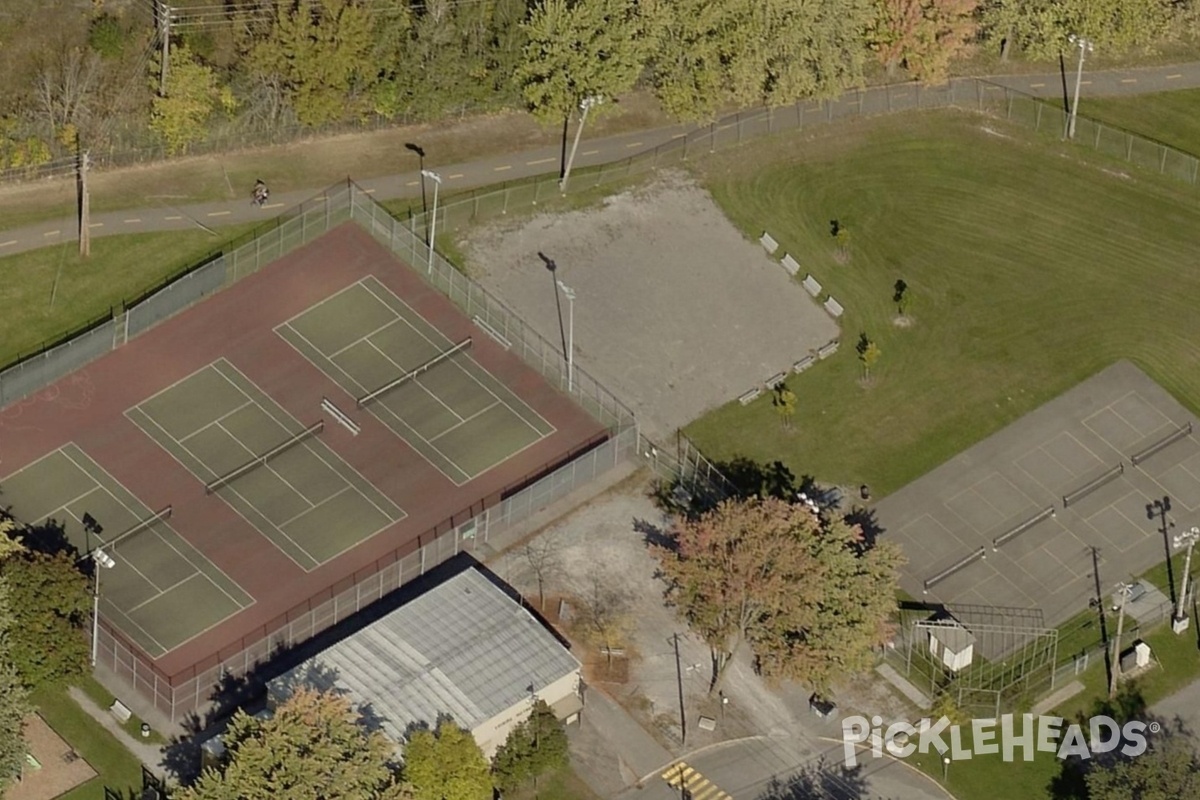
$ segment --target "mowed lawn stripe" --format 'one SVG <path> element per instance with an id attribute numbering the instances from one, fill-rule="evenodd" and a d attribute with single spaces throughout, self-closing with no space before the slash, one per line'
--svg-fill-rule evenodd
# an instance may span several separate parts
<path id="1" fill-rule="evenodd" d="M 811 137 L 769 140 L 711 160 L 699 169 L 718 202 L 748 237 L 769 230 L 816 278 L 845 306 L 841 349 L 835 357 L 788 381 L 799 400 L 793 431 L 785 434 L 768 397 L 746 408 L 733 403 L 692 424 L 687 431 L 710 456 L 722 460 L 740 455 L 767 462 L 779 459 L 800 474 L 891 492 L 1121 357 L 1133 359 L 1193 411 L 1200 407 L 1200 356 L 1190 343 L 1200 339 L 1200 272 L 1193 257 L 1200 247 L 1200 211 L 1193 191 L 1075 147 L 1059 145 L 987 117 L 952 112 L 894 116 L 818 130 Z M 865 389 L 854 346 L 861 331 L 879 344 L 882 355 Z M 905 330 L 894 326 L 893 283 L 906 280 L 914 324 Z M 850 231 L 849 262 L 839 264 L 830 222 L 835 219 Z"/>

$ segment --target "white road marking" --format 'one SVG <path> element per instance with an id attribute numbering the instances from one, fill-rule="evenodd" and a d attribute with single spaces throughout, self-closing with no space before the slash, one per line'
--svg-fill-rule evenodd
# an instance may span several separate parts
<path id="1" fill-rule="evenodd" d="M 142 219 L 138 218 L 132 218 L 123 220 L 124 223 L 127 224 L 140 223 Z"/>
<path id="2" fill-rule="evenodd" d="M 1138 82 L 1136 78 L 1127 78 L 1125 79 L 1121 79 L 1120 82 L 1124 84 L 1134 83 Z"/>
<path id="3" fill-rule="evenodd" d="M 642 142 L 639 141 L 637 142 L 630 143 L 625 145 L 626 148 L 631 148 L 638 147 L 642 146 Z"/>
<path id="4" fill-rule="evenodd" d="M 172 216 L 167 216 L 163 218 L 166 220 L 179 220 L 183 219 L 183 215 L 174 215 Z"/>
<path id="5" fill-rule="evenodd" d="M 513 167 L 510 165 L 504 165 L 506 166 L 502 166 L 496 167 L 495 166 L 494 171 L 504 171 L 509 170 Z"/>
<path id="6" fill-rule="evenodd" d="M 58 235 L 62 232 L 59 230 L 52 231 L 46 232 L 42 235 L 45 237 L 49 237 Z"/>
<path id="7" fill-rule="evenodd" d="M 456 173 L 458 174 L 452 174 L 448 176 L 448 179 L 453 179 L 462 178 L 464 174 L 460 173 Z"/>
<path id="8" fill-rule="evenodd" d="M 1046 83 L 1033 83 L 1029 85 L 1032 88 L 1041 88 L 1045 87 Z"/>
<path id="9" fill-rule="evenodd" d="M 103 227 L 105 223 L 90 223 L 88 228 L 94 228 Z"/>
<path id="10" fill-rule="evenodd" d="M 0 243 L 0 247 L 6 247 L 14 245 L 18 243 L 18 240 L 11 240 Z"/>
<path id="11" fill-rule="evenodd" d="M 1165 76 L 1166 80 L 1172 80 L 1181 78 L 1183 76 L 1180 74 L 1174 74 Z"/>
<path id="12" fill-rule="evenodd" d="M 410 181 L 405 185 L 410 186 L 415 186 L 419 184 L 419 181 Z"/>
<path id="13" fill-rule="evenodd" d="M 599 150 L 588 150 L 590 151 L 585 151 L 581 154 L 585 156 L 591 155 L 595 155 L 599 153 Z"/>
<path id="14" fill-rule="evenodd" d="M 261 207 L 264 208 L 273 208 L 282 207 L 285 205 L 282 203 L 275 203 L 273 204 L 267 204 Z M 224 213 L 229 213 L 228 211 Z"/>
<path id="15" fill-rule="evenodd" d="M 206 216 L 210 217 L 230 215 L 232 211 L 225 210 L 227 211 L 211 212 L 206 215 Z"/>
<path id="16" fill-rule="evenodd" d="M 546 163 L 550 163 L 556 160 L 555 158 L 545 158 L 526 162 L 526 165 L 536 165 Z"/>

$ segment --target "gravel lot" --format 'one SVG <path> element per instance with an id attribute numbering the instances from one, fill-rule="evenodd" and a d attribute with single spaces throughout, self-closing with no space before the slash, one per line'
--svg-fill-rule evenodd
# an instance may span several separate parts
<path id="1" fill-rule="evenodd" d="M 461 243 L 469 271 L 551 341 L 561 340 L 553 280 L 539 252 L 557 263 L 557 277 L 577 293 L 574 328 L 577 363 L 629 403 L 650 435 L 661 439 L 706 412 L 735 398 L 837 336 L 837 326 L 757 243 L 744 239 L 704 190 L 680 173 L 665 173 L 651 184 L 608 197 L 599 206 L 576 211 L 495 222 L 469 232 Z M 562 299 L 564 321 L 569 315 L 569 305 Z"/>

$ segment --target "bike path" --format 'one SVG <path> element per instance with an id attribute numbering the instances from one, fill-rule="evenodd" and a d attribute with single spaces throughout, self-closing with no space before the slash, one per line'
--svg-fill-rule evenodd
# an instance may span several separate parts
<path id="1" fill-rule="evenodd" d="M 261 208 L 252 205 L 249 186 L 245 198 L 176 206 L 164 203 L 154 206 L 93 214 L 90 229 L 92 238 L 122 234 L 194 229 L 210 230 L 219 239 L 219 226 L 269 219 L 280 211 L 311 198 L 324 186 L 271 195 L 271 201 Z M 512 180 L 555 173 L 561 154 L 560 146 L 556 145 L 500 155 L 439 167 L 443 194 Z M 1183 64 L 1084 73 L 1081 97 L 1085 114 L 1087 96 L 1120 96 L 1200 87 L 1200 61 Z M 676 124 L 662 127 L 582 141 L 574 167 L 579 168 L 613 162 L 644 152 L 708 126 Z M 63 218 L 0 232 L 0 257 L 74 240 L 77 235 L 77 217 Z M 421 197 L 420 172 L 411 171 L 357 182 L 378 200 Z M 1041 97 L 1065 97 L 1063 74 L 992 76 L 983 79 Z M 1073 75 L 1067 75 L 1066 81 L 1073 84 Z"/>

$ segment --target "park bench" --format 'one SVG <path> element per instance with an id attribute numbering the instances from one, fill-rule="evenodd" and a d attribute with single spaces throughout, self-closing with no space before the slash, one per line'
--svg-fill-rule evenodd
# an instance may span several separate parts
<path id="1" fill-rule="evenodd" d="M 764 232 L 760 238 L 760 243 L 769 255 L 773 255 L 775 253 L 779 246 L 776 240 L 768 233 Z"/>
<path id="2" fill-rule="evenodd" d="M 761 387 L 756 387 L 741 395 L 738 399 L 740 404 L 744 406 L 749 404 L 761 395 L 762 391 Z"/>
<path id="3" fill-rule="evenodd" d="M 825 310 L 832 316 L 835 318 L 840 318 L 844 312 L 843 306 L 831 296 L 826 301 L 824 305 Z"/>
<path id="4" fill-rule="evenodd" d="M 108 710 L 120 723 L 127 723 L 132 717 L 132 711 L 120 701 L 115 699 Z"/>
<path id="5" fill-rule="evenodd" d="M 803 281 L 802 284 L 808 293 L 813 297 L 817 297 L 822 293 L 823 287 L 818 281 L 809 274 Z"/>
<path id="6" fill-rule="evenodd" d="M 780 262 L 789 275 L 793 276 L 797 275 L 800 266 L 790 254 L 785 254 Z"/>
<path id="7" fill-rule="evenodd" d="M 823 360 L 831 356 L 838 351 L 839 341 L 835 339 L 823 346 L 818 350 L 817 355 L 820 360 Z"/>
<path id="8" fill-rule="evenodd" d="M 793 368 L 793 372 L 799 374 L 806 370 L 814 364 L 816 360 L 816 357 L 810 355 L 794 363 Z"/>

